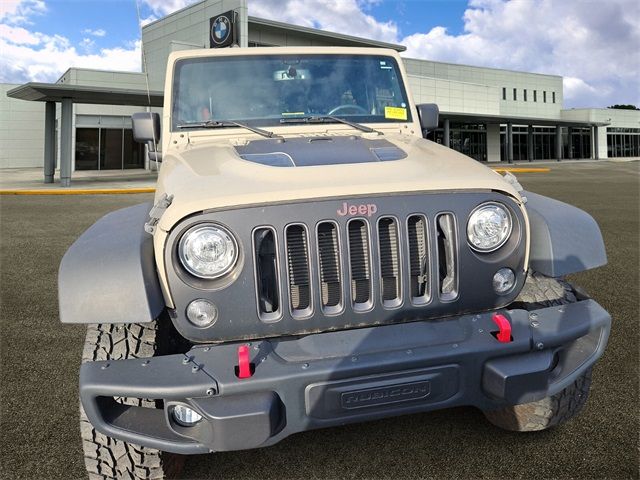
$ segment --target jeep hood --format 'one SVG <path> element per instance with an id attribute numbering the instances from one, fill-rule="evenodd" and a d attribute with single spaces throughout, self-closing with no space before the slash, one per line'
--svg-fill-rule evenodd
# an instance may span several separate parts
<path id="1" fill-rule="evenodd" d="M 161 167 L 156 198 L 164 194 L 173 195 L 173 201 L 160 220 L 159 227 L 167 232 L 184 217 L 200 211 L 266 203 L 312 200 L 323 198 L 365 196 L 400 192 L 482 190 L 502 191 L 520 200 L 518 192 L 497 173 L 468 157 L 433 142 L 409 135 L 388 134 L 383 137 L 367 134 L 358 136 L 308 137 L 288 138 L 279 147 L 277 139 L 241 141 L 199 139 L 167 155 Z M 325 154 L 326 164 L 319 160 Z"/>

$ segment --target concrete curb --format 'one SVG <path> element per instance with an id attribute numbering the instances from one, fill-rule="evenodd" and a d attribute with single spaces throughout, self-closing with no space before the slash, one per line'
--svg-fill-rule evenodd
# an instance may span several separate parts
<path id="1" fill-rule="evenodd" d="M 44 189 L 4 190 L 0 190 L 0 195 L 89 195 L 112 194 L 130 194 L 151 193 L 155 193 L 155 188 L 149 187 L 143 188 L 117 189 L 53 189 Z"/>

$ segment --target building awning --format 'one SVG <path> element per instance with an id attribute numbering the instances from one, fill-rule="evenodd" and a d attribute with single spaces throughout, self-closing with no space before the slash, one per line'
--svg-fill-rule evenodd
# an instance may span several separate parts
<path id="1" fill-rule="evenodd" d="M 7 96 L 12 98 L 30 101 L 49 102 L 60 102 L 64 99 L 70 99 L 73 103 L 88 104 L 121 105 L 163 107 L 163 92 L 151 91 L 149 93 L 145 90 L 63 84 L 56 84 L 29 82 L 7 91 Z"/>
<path id="2" fill-rule="evenodd" d="M 597 122 L 563 119 L 556 119 L 503 115 L 481 114 L 468 113 L 446 112 L 441 111 L 439 115 L 441 119 L 447 119 L 453 122 L 467 123 L 502 124 L 524 125 L 547 126 L 566 126 L 579 127 L 606 126 L 610 124 L 606 122 Z"/>

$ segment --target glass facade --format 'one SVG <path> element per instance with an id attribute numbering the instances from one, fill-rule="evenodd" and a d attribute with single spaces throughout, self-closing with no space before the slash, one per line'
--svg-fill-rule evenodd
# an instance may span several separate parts
<path id="1" fill-rule="evenodd" d="M 586 159 L 591 158 L 591 128 L 571 128 L 561 127 L 562 158 Z M 556 159 L 556 127 L 547 127 L 533 126 L 533 156 L 531 160 L 545 160 Z M 529 161 L 528 126 L 513 126 L 513 161 Z M 500 161 L 508 161 L 507 138 L 507 125 L 501 125 L 500 132 Z"/>
<path id="2" fill-rule="evenodd" d="M 123 117 L 89 116 L 77 116 L 75 155 L 75 170 L 105 170 L 136 169 L 145 167 L 144 146 L 133 140 L 130 118 Z"/>
<path id="3" fill-rule="evenodd" d="M 640 157 L 640 128 L 623 128 L 607 127 L 607 152 L 609 158 L 626 157 Z"/>
<path id="4" fill-rule="evenodd" d="M 563 138 L 563 158 L 582 159 L 591 158 L 591 128 L 582 128 L 572 127 L 570 130 L 570 139 Z"/>
<path id="5" fill-rule="evenodd" d="M 487 161 L 487 140 L 486 125 L 482 124 L 470 124 L 450 123 L 449 147 L 479 161 Z M 439 128 L 427 134 L 427 138 L 437 143 L 444 144 L 444 128 Z"/>

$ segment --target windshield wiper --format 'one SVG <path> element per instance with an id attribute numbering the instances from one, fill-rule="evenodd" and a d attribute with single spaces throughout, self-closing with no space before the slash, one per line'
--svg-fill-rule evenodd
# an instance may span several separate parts
<path id="1" fill-rule="evenodd" d="M 332 122 L 342 123 L 364 132 L 369 133 L 376 133 L 379 135 L 383 135 L 383 133 L 374 129 L 358 123 L 352 122 L 343 118 L 331 115 L 321 115 L 319 116 L 305 116 L 284 118 L 280 119 L 280 123 L 284 124 L 293 123 L 334 123 Z"/>
<path id="2" fill-rule="evenodd" d="M 237 127 L 245 128 L 250 131 L 268 138 L 281 137 L 273 132 L 254 127 L 241 122 L 226 120 L 218 120 L 220 121 L 208 120 L 210 121 L 196 122 L 191 122 L 179 124 L 176 127 L 180 129 L 197 128 L 214 128 Z"/>

